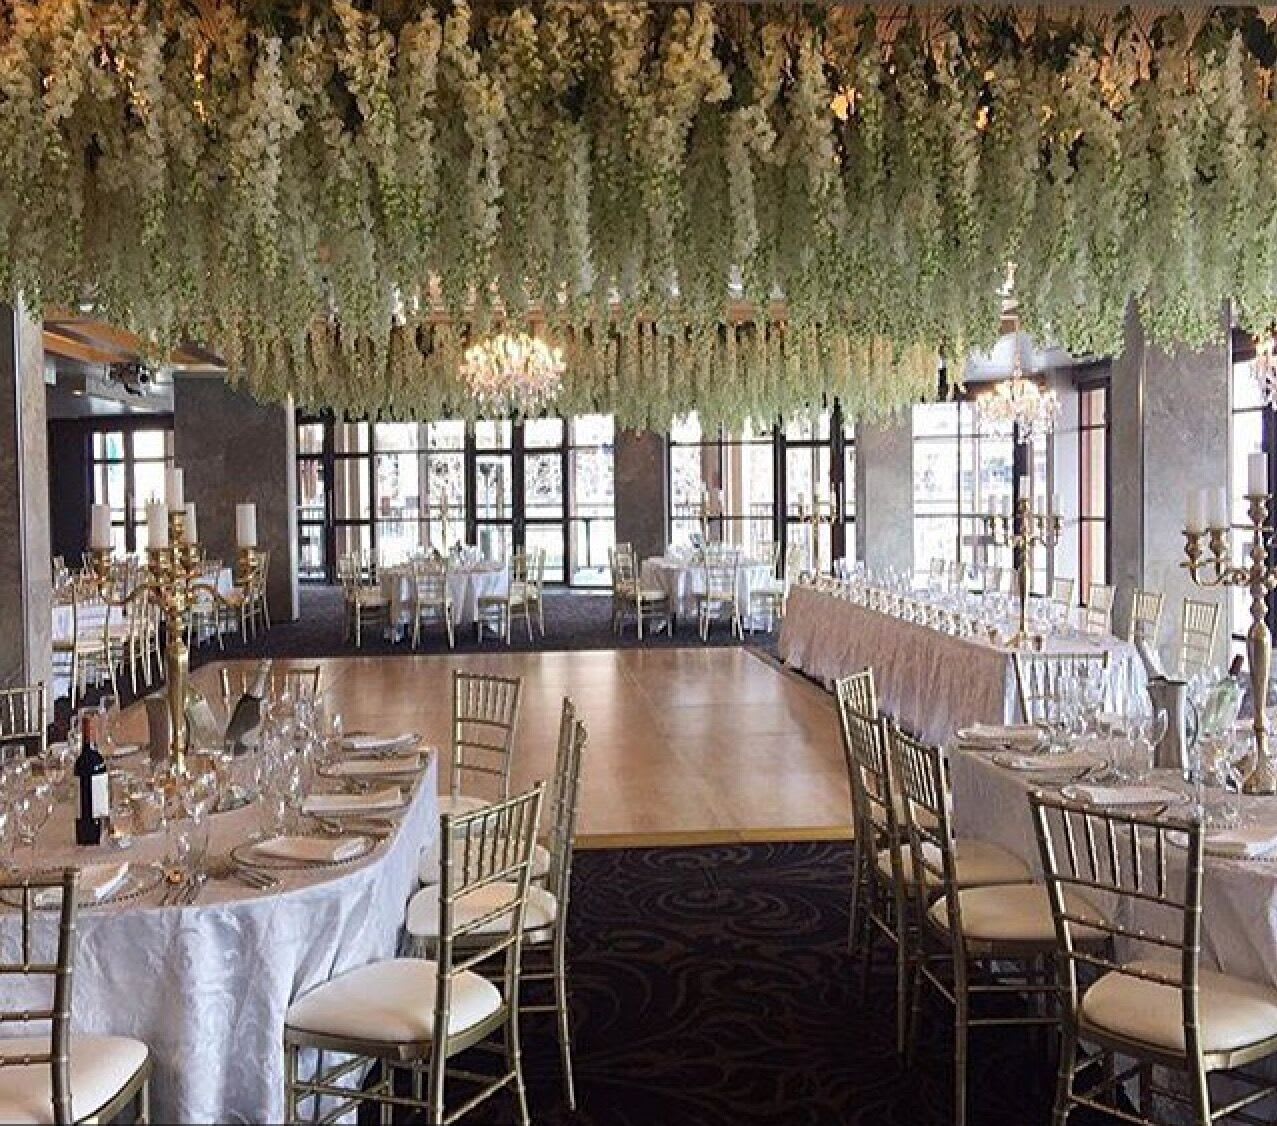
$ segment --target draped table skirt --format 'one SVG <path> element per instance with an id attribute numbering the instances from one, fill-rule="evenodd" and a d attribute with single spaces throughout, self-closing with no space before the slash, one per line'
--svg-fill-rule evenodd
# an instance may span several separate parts
<path id="1" fill-rule="evenodd" d="M 479 597 L 502 597 L 509 587 L 509 573 L 504 565 L 488 564 L 448 570 L 447 583 L 453 606 L 454 624 L 459 627 L 473 625 L 478 616 Z M 399 632 L 404 625 L 411 622 L 413 611 L 413 583 L 411 570 L 403 567 L 390 567 L 381 569 L 380 580 L 383 595 L 388 601 L 392 629 Z"/>

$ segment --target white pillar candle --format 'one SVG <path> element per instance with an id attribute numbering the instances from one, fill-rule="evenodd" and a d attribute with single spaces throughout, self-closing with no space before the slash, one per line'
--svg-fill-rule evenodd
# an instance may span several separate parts
<path id="1" fill-rule="evenodd" d="M 92 504 L 91 509 L 90 536 L 90 548 L 96 550 L 109 550 L 111 546 L 111 515 L 109 506 L 105 504 Z"/>
<path id="2" fill-rule="evenodd" d="M 167 548 L 169 544 L 168 509 L 166 504 L 160 501 L 150 501 L 146 507 L 146 515 L 148 535 L 148 548 Z"/>
<path id="3" fill-rule="evenodd" d="M 256 509 L 255 503 L 236 504 L 236 543 L 239 548 L 255 548 L 257 544 Z"/>
<path id="4" fill-rule="evenodd" d="M 1019 479 L 1019 489 L 1021 500 L 1030 497 L 1032 490 L 1030 477 L 1027 475 L 1022 475 Z"/>
<path id="5" fill-rule="evenodd" d="M 1224 529 L 1229 526 L 1228 507 L 1228 495 L 1226 487 L 1217 487 L 1207 491 L 1208 501 L 1208 526 L 1212 529 Z"/>
<path id="6" fill-rule="evenodd" d="M 1248 483 L 1247 496 L 1267 496 L 1269 492 L 1268 479 L 1268 467 L 1266 454 L 1260 451 L 1249 454 L 1248 463 Z"/>
<path id="7" fill-rule="evenodd" d="M 187 542 L 191 544 L 196 544 L 199 542 L 198 538 L 196 508 L 195 502 L 191 502 L 186 506 L 185 515 L 185 533 Z"/>
<path id="8" fill-rule="evenodd" d="M 182 469 L 174 467 L 166 470 L 165 479 L 165 505 L 172 510 L 181 510 L 185 507 L 184 498 L 184 473 Z"/>
<path id="9" fill-rule="evenodd" d="M 1185 525 L 1187 532 L 1199 534 L 1205 529 L 1206 515 L 1206 500 L 1203 490 L 1190 489 L 1187 495 L 1186 504 L 1186 518 Z"/>
<path id="10" fill-rule="evenodd" d="M 1010 496 L 1003 496 L 1000 500 L 1000 507 L 1001 515 L 1005 518 L 1010 518 L 1012 509 L 1012 502 Z"/>
<path id="11" fill-rule="evenodd" d="M 1058 493 L 1054 493 L 1051 498 L 1050 515 L 1058 516 L 1062 514 L 1062 509 L 1060 496 Z"/>
<path id="12" fill-rule="evenodd" d="M 1041 495 L 1035 497 L 1034 510 L 1037 515 L 1042 516 L 1046 514 L 1046 498 Z"/>

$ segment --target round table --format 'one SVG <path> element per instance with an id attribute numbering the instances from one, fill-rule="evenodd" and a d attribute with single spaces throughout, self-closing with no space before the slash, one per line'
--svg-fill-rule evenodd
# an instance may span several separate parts
<path id="1" fill-rule="evenodd" d="M 447 583 L 453 606 L 454 623 L 457 627 L 472 625 L 478 617 L 478 602 L 481 597 L 503 597 L 509 587 L 508 569 L 503 563 L 482 562 L 457 566 L 450 565 L 447 574 Z M 413 582 L 411 565 L 404 564 L 381 568 L 380 583 L 383 595 L 389 604 L 389 618 L 392 630 L 397 634 L 411 621 L 413 610 Z"/>
<path id="2" fill-rule="evenodd" d="M 131 902 L 81 908 L 73 987 L 73 1028 L 76 1033 L 129 1036 L 148 1044 L 153 1058 L 152 1110 L 154 1122 L 280 1122 L 284 1120 L 283 1024 L 287 1008 L 296 997 L 341 972 L 395 954 L 407 900 L 416 887 L 419 852 L 438 835 L 437 756 L 433 755 L 396 830 L 364 859 L 328 868 L 277 872 L 278 886 L 261 892 L 231 880 L 211 880 L 191 907 L 160 907 L 161 888 Z M 74 847 L 71 803 L 64 799 L 38 840 L 40 866 L 159 861 L 166 846 L 162 832 L 138 838 L 130 849 Z M 209 856 L 222 856 L 259 827 L 257 806 L 213 816 Z M 47 993 L 47 982 L 32 987 L 24 978 L 0 978 L 0 1009 L 23 1008 Z M 16 909 L 0 906 L 0 949 L 7 961 L 18 951 L 20 918 Z M 56 931 L 57 911 L 39 912 L 41 943 Z M 21 1036 L 24 1027 L 13 1024 L 4 1033 Z"/>
<path id="3" fill-rule="evenodd" d="M 696 596 L 705 591 L 704 566 L 693 558 L 666 555 L 646 559 L 641 566 L 641 581 L 643 586 L 662 590 L 668 599 L 672 611 L 677 619 L 690 620 L 696 618 L 697 608 Z M 737 570 L 737 597 L 741 615 L 746 624 L 750 622 L 751 592 L 772 577 L 771 563 L 742 559 Z"/>

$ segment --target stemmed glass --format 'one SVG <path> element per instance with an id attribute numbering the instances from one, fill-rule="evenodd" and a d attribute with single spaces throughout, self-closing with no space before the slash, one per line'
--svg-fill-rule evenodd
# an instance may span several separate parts
<path id="1" fill-rule="evenodd" d="M 99 709 L 101 720 L 99 726 L 100 750 L 104 757 L 110 758 L 115 748 L 114 728 L 117 700 L 114 695 L 104 694 L 99 701 Z"/>
<path id="2" fill-rule="evenodd" d="M 55 806 L 56 799 L 52 783 L 42 775 L 32 774 L 18 798 L 15 808 L 17 816 L 17 830 L 20 843 L 30 849 L 30 867 L 35 868 L 36 845 L 39 834 L 51 816 Z"/>

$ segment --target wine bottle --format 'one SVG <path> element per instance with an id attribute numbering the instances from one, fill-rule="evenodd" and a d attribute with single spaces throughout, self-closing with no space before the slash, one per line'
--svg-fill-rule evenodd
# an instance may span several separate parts
<path id="1" fill-rule="evenodd" d="M 78 784 L 79 808 L 75 826 L 76 844 L 83 846 L 96 846 L 102 843 L 104 830 L 110 811 L 109 778 L 106 763 L 98 747 L 98 722 L 96 716 L 86 715 L 83 720 L 81 750 L 74 764 L 74 771 Z"/>
<path id="2" fill-rule="evenodd" d="M 1244 658 L 1239 654 L 1234 656 L 1226 676 L 1215 685 L 1208 696 L 1204 706 L 1201 727 L 1205 735 L 1220 735 L 1232 728 L 1239 715 L 1245 692 L 1241 679 Z"/>
<path id="3" fill-rule="evenodd" d="M 233 754 L 239 754 L 249 749 L 255 742 L 254 738 L 261 722 L 262 703 L 273 666 L 271 660 L 263 660 L 258 665 L 254 679 L 236 704 L 225 733 L 225 745 Z"/>

